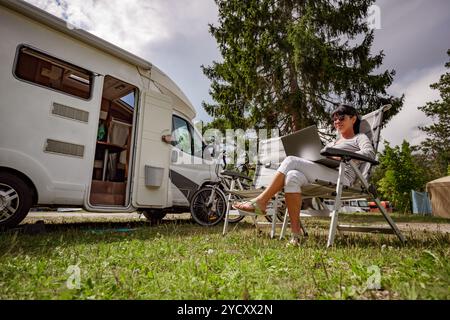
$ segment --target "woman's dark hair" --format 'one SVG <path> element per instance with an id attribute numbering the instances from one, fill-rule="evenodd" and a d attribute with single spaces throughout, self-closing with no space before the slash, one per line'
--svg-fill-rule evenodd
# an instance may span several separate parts
<path id="1" fill-rule="evenodd" d="M 359 132 L 360 123 L 360 119 L 356 110 L 354 107 L 346 104 L 340 104 L 331 114 L 332 120 L 337 114 L 338 116 L 343 115 L 356 116 L 356 121 L 353 126 L 354 132 L 356 134 L 360 133 Z"/>

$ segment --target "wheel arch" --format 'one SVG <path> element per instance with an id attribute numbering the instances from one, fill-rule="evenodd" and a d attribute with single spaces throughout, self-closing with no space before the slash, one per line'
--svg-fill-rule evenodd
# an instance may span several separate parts
<path id="1" fill-rule="evenodd" d="M 0 166 L 0 172 L 4 172 L 12 174 L 19 177 L 21 179 L 29 186 L 31 191 L 32 191 L 32 203 L 33 205 L 37 204 L 38 200 L 38 192 L 36 187 L 32 180 L 25 174 L 19 171 L 12 168 Z"/>

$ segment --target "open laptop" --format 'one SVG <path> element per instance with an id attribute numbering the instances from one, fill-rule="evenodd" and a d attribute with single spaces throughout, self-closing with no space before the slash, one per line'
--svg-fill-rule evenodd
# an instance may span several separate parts
<path id="1" fill-rule="evenodd" d="M 281 137 L 282 142 L 285 150 L 286 156 L 295 156 L 318 163 L 319 163 L 328 167 L 335 168 L 339 167 L 340 161 L 333 159 L 328 158 L 321 155 L 320 154 L 321 149 L 324 147 L 319 137 L 317 127 L 314 125 L 308 127 L 291 134 Z"/>

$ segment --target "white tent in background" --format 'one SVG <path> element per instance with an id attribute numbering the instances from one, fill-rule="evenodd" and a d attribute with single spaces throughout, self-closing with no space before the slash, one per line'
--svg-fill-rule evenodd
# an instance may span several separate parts
<path id="1" fill-rule="evenodd" d="M 432 214 L 439 217 L 450 218 L 450 176 L 447 176 L 427 183 L 426 189 L 430 196 L 432 207 Z"/>

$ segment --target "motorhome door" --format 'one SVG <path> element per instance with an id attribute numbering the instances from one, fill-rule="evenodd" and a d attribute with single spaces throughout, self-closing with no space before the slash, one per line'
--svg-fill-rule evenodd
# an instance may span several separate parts
<path id="1" fill-rule="evenodd" d="M 132 199 L 133 206 L 137 208 L 146 207 L 164 207 L 169 206 L 168 201 L 169 169 L 171 145 L 162 141 L 162 135 L 171 135 L 172 117 L 173 108 L 172 99 L 162 94 L 155 92 L 144 92 L 142 107 L 139 113 L 138 128 L 136 151 L 136 159 L 134 171 L 134 177 Z"/>

